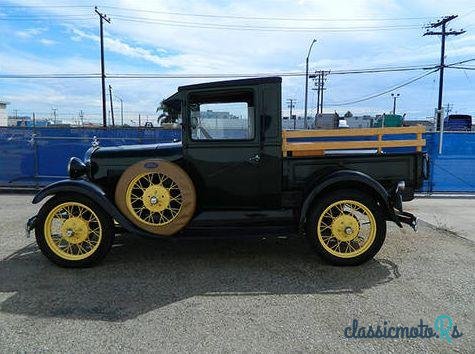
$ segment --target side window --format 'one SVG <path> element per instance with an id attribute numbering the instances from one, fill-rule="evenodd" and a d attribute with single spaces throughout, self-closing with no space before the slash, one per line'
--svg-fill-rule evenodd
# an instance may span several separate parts
<path id="1" fill-rule="evenodd" d="M 255 123 L 253 97 L 252 92 L 225 92 L 221 93 L 197 94 L 191 96 L 190 101 L 191 138 L 194 140 L 250 140 L 254 139 L 254 129 Z"/>

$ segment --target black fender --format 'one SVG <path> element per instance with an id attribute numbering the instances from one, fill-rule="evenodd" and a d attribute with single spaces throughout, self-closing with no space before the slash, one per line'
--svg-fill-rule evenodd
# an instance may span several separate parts
<path id="1" fill-rule="evenodd" d="M 342 188 L 349 187 L 352 185 L 362 185 L 373 192 L 378 199 L 383 203 L 384 212 L 387 218 L 395 222 L 398 226 L 402 227 L 402 226 L 394 210 L 391 199 L 392 197 L 388 191 L 377 181 L 368 175 L 358 171 L 350 170 L 338 170 L 327 175 L 318 180 L 311 191 L 305 199 L 300 212 L 299 226 L 303 226 L 308 211 L 313 202 L 318 195 L 327 191 L 333 188 Z"/>
<path id="2" fill-rule="evenodd" d="M 118 209 L 112 201 L 108 198 L 106 194 L 101 188 L 87 180 L 84 179 L 68 180 L 62 180 L 51 184 L 39 191 L 34 197 L 32 202 L 34 205 L 38 203 L 48 196 L 54 195 L 67 192 L 70 193 L 77 193 L 87 197 L 95 202 L 127 231 L 141 236 L 157 238 L 158 236 L 147 232 L 139 228 L 129 221 Z"/>

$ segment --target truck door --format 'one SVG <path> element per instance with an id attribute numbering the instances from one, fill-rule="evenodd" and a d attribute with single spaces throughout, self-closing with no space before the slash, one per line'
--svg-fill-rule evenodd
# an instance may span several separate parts
<path id="1" fill-rule="evenodd" d="M 265 205 L 262 176 L 267 175 L 262 173 L 268 166 L 269 160 L 262 155 L 259 130 L 261 124 L 256 107 L 258 100 L 258 93 L 255 87 L 240 87 L 238 88 L 222 88 L 218 90 L 192 91 L 187 95 L 184 114 L 185 120 L 183 135 L 184 155 L 185 163 L 194 181 L 197 192 L 200 207 L 204 209 L 244 209 L 261 208 Z M 273 176 L 279 180 L 281 176 Z"/>

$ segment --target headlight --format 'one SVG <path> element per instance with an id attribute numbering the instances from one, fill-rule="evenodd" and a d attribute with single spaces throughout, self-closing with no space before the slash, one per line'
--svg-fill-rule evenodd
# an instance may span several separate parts
<path id="1" fill-rule="evenodd" d="M 68 166 L 68 174 L 71 179 L 76 179 L 86 174 L 87 170 L 87 168 L 85 164 L 78 158 L 74 157 L 70 159 Z"/>

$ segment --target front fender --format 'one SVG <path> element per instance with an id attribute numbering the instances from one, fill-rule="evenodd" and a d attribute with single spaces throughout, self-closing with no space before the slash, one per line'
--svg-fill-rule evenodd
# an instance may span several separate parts
<path id="1" fill-rule="evenodd" d="M 402 226 L 399 221 L 394 211 L 394 209 L 391 205 L 391 197 L 387 190 L 377 181 L 368 175 L 358 171 L 348 170 L 341 170 L 330 173 L 316 183 L 314 188 L 306 198 L 301 209 L 299 225 L 303 225 L 308 211 L 311 205 L 317 196 L 329 189 L 341 187 L 346 187 L 352 184 L 357 184 L 365 186 L 375 193 L 384 204 L 385 212 L 389 219 L 396 222 L 397 226 Z"/>
<path id="2" fill-rule="evenodd" d="M 140 229 L 132 223 L 123 215 L 100 187 L 86 180 L 82 179 L 74 180 L 69 179 L 67 180 L 62 180 L 49 185 L 38 192 L 33 199 L 32 203 L 37 204 L 38 203 L 48 196 L 55 195 L 61 193 L 77 193 L 85 196 L 92 200 L 96 203 L 126 230 L 132 233 L 144 236 L 157 238 L 157 236 Z"/>

